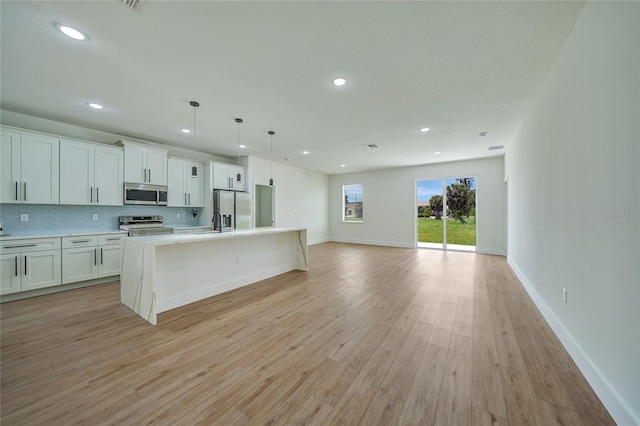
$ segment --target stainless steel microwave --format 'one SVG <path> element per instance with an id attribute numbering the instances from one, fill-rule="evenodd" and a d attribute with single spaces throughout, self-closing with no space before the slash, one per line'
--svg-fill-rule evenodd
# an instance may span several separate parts
<path id="1" fill-rule="evenodd" d="M 167 199 L 168 187 L 161 185 L 142 184 L 136 183 L 124 183 L 124 204 L 143 205 L 156 205 L 167 206 Z"/>

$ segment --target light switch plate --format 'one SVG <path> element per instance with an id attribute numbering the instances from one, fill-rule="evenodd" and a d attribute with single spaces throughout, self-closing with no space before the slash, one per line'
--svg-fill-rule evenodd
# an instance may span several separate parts
<path id="1" fill-rule="evenodd" d="M 93 221 L 97 221 L 99 219 L 99 215 L 97 213 L 93 213 L 92 215 L 92 219 Z"/>
<path id="2" fill-rule="evenodd" d="M 27 213 L 24 213 L 20 214 L 20 221 L 23 222 L 28 222 L 29 220 L 29 214 Z"/>

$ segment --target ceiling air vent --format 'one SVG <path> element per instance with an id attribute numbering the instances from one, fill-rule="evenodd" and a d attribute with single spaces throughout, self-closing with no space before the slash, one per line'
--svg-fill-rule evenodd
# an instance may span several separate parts
<path id="1" fill-rule="evenodd" d="M 500 150 L 504 148 L 504 146 L 502 145 L 498 145 L 496 146 L 492 146 L 488 148 L 489 151 L 498 150 Z"/>
<path id="2" fill-rule="evenodd" d="M 368 145 L 363 145 L 366 147 L 370 149 L 378 148 L 378 145 L 374 144 L 366 144 Z"/>
<path id="3" fill-rule="evenodd" d="M 122 0 L 122 3 L 129 8 L 133 10 L 136 10 L 140 0 Z"/>

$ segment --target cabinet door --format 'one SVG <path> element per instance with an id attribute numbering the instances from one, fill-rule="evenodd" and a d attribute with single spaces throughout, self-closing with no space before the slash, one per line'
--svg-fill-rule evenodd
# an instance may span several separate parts
<path id="1" fill-rule="evenodd" d="M 124 181 L 132 183 L 147 183 L 147 149 L 142 147 L 127 145 L 125 145 L 124 154 Z"/>
<path id="2" fill-rule="evenodd" d="M 64 284 L 97 278 L 98 274 L 98 249 L 95 247 L 85 247 L 62 250 L 62 283 Z"/>
<path id="3" fill-rule="evenodd" d="M 148 183 L 159 185 L 167 185 L 167 155 L 166 151 L 155 150 L 153 149 L 148 149 L 147 158 L 147 165 L 148 171 L 147 173 Z"/>
<path id="4" fill-rule="evenodd" d="M 60 143 L 60 204 L 93 204 L 95 200 L 94 167 L 94 145 L 62 140 Z"/>
<path id="5" fill-rule="evenodd" d="M 232 189 L 229 178 L 229 167 L 218 163 L 213 164 L 213 181 L 214 189 Z"/>
<path id="6" fill-rule="evenodd" d="M 232 175 L 233 189 L 237 191 L 245 191 L 245 167 L 234 167 L 232 170 Z"/>
<path id="7" fill-rule="evenodd" d="M 21 254 L 23 263 L 21 267 L 23 273 L 21 285 L 21 290 L 26 291 L 34 289 L 53 286 L 61 284 L 61 250 L 52 250 L 50 251 L 44 251 Z"/>
<path id="8" fill-rule="evenodd" d="M 104 277 L 118 275 L 120 274 L 121 266 L 121 245 L 109 245 L 107 246 L 102 246 L 98 248 L 100 261 L 98 265 L 98 277 Z"/>
<path id="9" fill-rule="evenodd" d="M 189 206 L 195 208 L 200 207 L 200 208 L 204 207 L 204 165 L 196 163 L 189 165 L 187 179 L 186 177 L 188 187 L 187 191 L 189 195 Z M 195 165 L 197 168 L 197 177 L 192 179 L 191 175 L 191 167 Z"/>
<path id="10" fill-rule="evenodd" d="M 22 133 L 20 148 L 20 170 L 22 190 L 21 198 L 23 203 L 38 204 L 59 204 L 59 140 L 50 136 L 26 133 Z"/>
<path id="11" fill-rule="evenodd" d="M 167 199 L 169 207 L 183 207 L 188 205 L 186 182 L 188 163 L 185 161 L 177 159 L 168 159 L 168 190 Z"/>
<path id="12" fill-rule="evenodd" d="M 2 129 L 0 132 L 1 141 L 0 142 L 0 203 L 20 203 L 20 134 L 9 130 Z"/>
<path id="13" fill-rule="evenodd" d="M 0 295 L 9 294 L 21 291 L 21 258 L 20 254 L 5 254 L 0 256 Z"/>
<path id="14" fill-rule="evenodd" d="M 95 146 L 95 195 L 94 202 L 99 205 L 119 206 L 123 205 L 123 151 L 118 148 Z"/>

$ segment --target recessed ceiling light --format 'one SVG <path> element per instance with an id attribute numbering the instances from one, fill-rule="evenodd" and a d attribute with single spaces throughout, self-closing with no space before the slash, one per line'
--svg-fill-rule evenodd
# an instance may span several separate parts
<path id="1" fill-rule="evenodd" d="M 238 147 L 241 149 L 246 149 L 247 147 L 246 145 L 242 144 L 241 143 Z"/>
<path id="2" fill-rule="evenodd" d="M 345 164 L 341 164 L 340 167 L 343 168 L 347 166 Z"/>
<path id="3" fill-rule="evenodd" d="M 340 87 L 345 85 L 347 81 L 344 77 L 333 78 L 332 82 L 335 86 Z"/>
<path id="4" fill-rule="evenodd" d="M 370 149 L 378 148 L 378 145 L 376 144 L 367 144 L 363 146 L 366 147 Z"/>
<path id="5" fill-rule="evenodd" d="M 487 135 L 488 132 L 486 131 L 482 131 L 484 132 L 480 132 L 479 135 L 479 136 L 483 136 L 482 137 Z"/>
<path id="6" fill-rule="evenodd" d="M 421 133 L 422 132 L 427 132 L 431 129 L 428 127 L 423 127 L 419 129 Z"/>
<path id="7" fill-rule="evenodd" d="M 440 155 L 442 153 L 438 151 L 433 154 L 437 155 Z"/>
<path id="8" fill-rule="evenodd" d="M 191 130 L 187 128 L 182 128 L 179 130 L 183 133 L 187 134 L 191 133 Z"/>
<path id="9" fill-rule="evenodd" d="M 62 33 L 71 38 L 75 40 L 82 41 L 87 40 L 88 37 L 85 34 L 78 30 L 65 24 L 59 24 L 57 27 Z"/>
<path id="10" fill-rule="evenodd" d="M 504 145 L 499 145 L 495 146 L 492 146 L 488 148 L 489 151 L 498 150 L 500 150 L 504 148 Z"/>
<path id="11" fill-rule="evenodd" d="M 92 108 L 96 110 L 100 110 L 104 109 L 104 106 L 100 104 L 93 102 L 87 102 L 87 105 Z"/>
<path id="12" fill-rule="evenodd" d="M 302 154 L 307 155 L 309 154 L 309 151 L 306 151 L 306 150 L 302 152 Z"/>

